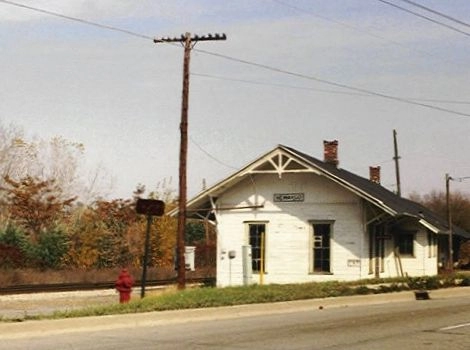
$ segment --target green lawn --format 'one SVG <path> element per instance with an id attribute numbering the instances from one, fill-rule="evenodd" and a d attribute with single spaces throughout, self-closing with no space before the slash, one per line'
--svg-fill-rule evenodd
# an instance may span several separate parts
<path id="1" fill-rule="evenodd" d="M 243 287 L 229 287 L 225 288 L 203 287 L 190 288 L 183 290 L 177 290 L 157 295 L 149 295 L 142 299 L 136 299 L 127 304 L 119 304 L 87 308 L 55 313 L 51 316 L 31 316 L 31 318 L 61 318 L 119 314 L 171 310 L 225 306 L 258 303 L 266 303 L 306 299 L 395 292 L 404 290 L 433 289 L 458 286 L 470 286 L 470 279 L 468 275 L 456 274 L 448 276 L 437 276 L 401 279 L 364 280 L 356 282 L 332 282 L 278 285 L 255 285 Z"/>

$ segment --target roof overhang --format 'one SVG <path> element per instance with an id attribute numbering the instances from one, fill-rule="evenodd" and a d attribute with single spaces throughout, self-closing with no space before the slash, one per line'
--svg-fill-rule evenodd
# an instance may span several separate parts
<path id="1" fill-rule="evenodd" d="M 431 231 L 436 234 L 442 234 L 443 232 L 443 231 L 439 229 L 435 226 L 431 224 L 425 220 L 424 219 L 420 219 L 418 222 L 425 227 Z"/>
<path id="2" fill-rule="evenodd" d="M 209 212 L 217 209 L 212 203 L 222 193 L 248 177 L 258 174 L 275 174 L 280 178 L 286 173 L 314 173 L 321 176 L 325 176 L 342 187 L 347 189 L 367 201 L 377 206 L 391 216 L 396 216 L 398 213 L 386 205 L 379 199 L 372 196 L 366 192 L 305 158 L 301 155 L 282 145 L 278 145 L 274 150 L 268 152 L 235 173 L 211 187 L 199 193 L 187 202 L 188 217 L 209 217 Z M 178 214 L 178 207 L 169 212 L 170 217 Z"/>
<path id="3" fill-rule="evenodd" d="M 224 210 L 217 207 L 217 198 L 229 189 L 242 181 L 258 174 L 271 174 L 276 175 L 280 178 L 287 173 L 311 173 L 326 177 L 340 186 L 348 190 L 372 205 L 378 208 L 392 217 L 406 216 L 416 220 L 424 227 L 437 234 L 448 234 L 449 232 L 447 228 L 439 224 L 432 215 L 428 217 L 418 214 L 414 214 L 396 210 L 382 200 L 374 195 L 374 191 L 368 191 L 366 187 L 361 189 L 361 183 L 355 184 L 342 177 L 342 169 L 331 168 L 314 158 L 282 145 L 278 145 L 275 149 L 271 150 L 228 177 L 209 188 L 201 192 L 188 201 L 186 207 L 188 217 L 215 219 L 214 214 L 216 210 Z M 465 231 L 460 229 L 455 231 L 455 234 L 466 238 L 470 238 L 470 234 Z M 178 207 L 167 213 L 171 216 L 178 215 Z M 251 207 L 256 207 L 256 203 Z"/>

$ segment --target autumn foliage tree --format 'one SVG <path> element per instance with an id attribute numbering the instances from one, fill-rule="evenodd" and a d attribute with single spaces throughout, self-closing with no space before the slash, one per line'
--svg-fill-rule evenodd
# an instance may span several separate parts
<path id="1" fill-rule="evenodd" d="M 64 230 L 64 224 L 75 198 L 63 199 L 61 188 L 55 184 L 55 180 L 39 180 L 29 176 L 17 181 L 5 175 L 4 180 L 5 185 L 1 188 L 3 195 L 3 205 L 8 208 L 8 220 L 5 232 L 1 238 L 8 246 L 9 251 L 15 250 L 21 252 L 27 264 L 35 265 L 42 268 L 57 267 L 61 264 L 61 260 L 67 249 L 67 240 Z M 16 244 L 8 243 L 8 233 L 12 237 L 11 231 L 17 242 Z"/>
<path id="2" fill-rule="evenodd" d="M 68 265 L 83 268 L 104 268 L 127 265 L 141 268 L 142 262 L 147 221 L 145 216 L 137 214 L 135 210 L 136 201 L 145 191 L 143 186 L 135 191 L 132 199 L 99 200 L 89 206 L 83 206 L 75 211 L 70 221 L 69 250 L 66 257 Z M 176 219 L 165 215 L 158 218 L 153 218 L 151 229 L 149 266 L 171 267 L 174 260 L 174 250 L 176 239 Z M 175 206 L 173 197 L 167 196 L 166 210 L 170 210 Z M 160 196 L 161 193 L 154 192 L 149 195 L 155 197 Z"/>
<path id="3" fill-rule="evenodd" d="M 452 223 L 470 233 L 470 196 L 460 192 L 452 192 L 450 195 L 450 208 L 452 215 Z M 411 194 L 411 199 L 422 204 L 443 218 L 447 218 L 447 200 L 445 192 L 440 192 L 434 191 L 426 195 L 422 196 L 415 194 Z M 470 265 L 470 241 L 465 242 L 458 240 L 458 256 L 463 265 Z"/>
<path id="4" fill-rule="evenodd" d="M 62 193 L 60 187 L 56 186 L 54 180 L 39 180 L 28 176 L 18 181 L 16 181 L 5 175 L 4 179 L 6 186 L 2 188 L 6 195 L 5 201 L 9 209 L 10 218 L 23 228 L 33 242 L 37 242 L 44 231 L 50 230 L 56 228 L 65 217 L 76 198 L 61 199 Z"/>
<path id="5" fill-rule="evenodd" d="M 141 225 L 141 220 L 137 216 L 134 209 L 134 204 L 132 200 L 116 199 L 110 201 L 100 200 L 91 205 L 77 209 L 71 219 L 69 233 L 69 250 L 66 258 L 68 265 L 83 268 L 105 268 L 132 264 L 134 260 L 134 255 L 139 253 L 132 248 L 139 244 L 139 239 L 135 240 L 130 240 L 128 236 L 132 232 L 136 231 L 140 235 L 140 230 L 134 230 L 132 227 Z"/>
<path id="6" fill-rule="evenodd" d="M 145 189 L 141 184 L 129 199 L 107 199 L 102 191 L 109 190 L 111 182 L 101 168 L 84 176 L 84 162 L 85 148 L 83 144 L 67 140 L 59 136 L 46 140 L 28 137 L 20 127 L 2 125 L 0 120 L 0 268 L 71 268 L 90 269 L 113 268 L 123 266 L 142 267 L 147 219 L 135 212 L 136 199 L 144 195 Z M 176 218 L 165 215 L 153 218 L 151 229 L 149 266 L 165 268 L 172 271 L 175 258 L 176 234 Z M 154 190 L 145 197 L 164 201 L 166 212 L 176 208 L 177 200 L 170 179 L 159 182 Z M 196 245 L 201 253 L 208 247 L 213 250 L 215 240 L 207 244 L 207 232 L 198 224 L 188 224 L 188 244 Z"/>

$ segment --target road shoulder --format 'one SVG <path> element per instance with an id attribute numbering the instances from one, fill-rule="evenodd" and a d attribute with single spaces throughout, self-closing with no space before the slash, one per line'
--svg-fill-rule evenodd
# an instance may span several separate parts
<path id="1" fill-rule="evenodd" d="M 393 293 L 303 300 L 265 304 L 240 305 L 227 307 L 181 310 L 157 312 L 76 318 L 52 320 L 35 320 L 19 322 L 6 322 L 0 323 L 0 333 L 3 338 L 26 338 L 44 336 L 51 336 L 55 334 L 87 332 L 91 330 L 95 331 L 135 327 L 153 326 L 192 322 L 197 322 L 209 320 L 219 320 L 270 314 L 281 314 L 300 311 L 315 310 L 321 311 L 330 308 L 353 307 L 363 305 L 370 305 L 397 302 L 430 302 L 441 299 L 465 297 L 470 297 L 470 287 L 458 287 L 429 291 L 430 300 L 416 300 L 413 291 L 408 291 Z"/>

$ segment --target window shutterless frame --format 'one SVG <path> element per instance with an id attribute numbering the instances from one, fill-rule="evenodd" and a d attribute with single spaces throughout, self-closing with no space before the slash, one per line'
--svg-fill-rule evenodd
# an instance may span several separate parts
<path id="1" fill-rule="evenodd" d="M 246 226 L 246 231 L 247 235 L 246 242 L 251 246 L 252 272 L 255 274 L 262 274 L 266 273 L 266 245 L 267 235 L 266 235 L 268 223 L 267 221 L 262 221 L 258 222 L 255 221 L 251 222 L 245 222 Z"/>
<path id="2" fill-rule="evenodd" d="M 398 247 L 399 254 L 403 257 L 415 257 L 414 247 L 415 241 L 416 232 L 412 231 L 401 231 L 403 232 L 398 232 L 395 236 L 395 246 Z"/>
<path id="3" fill-rule="evenodd" d="M 331 262 L 332 251 L 331 250 L 331 244 L 333 233 L 333 221 L 310 221 L 311 228 L 310 239 L 310 273 L 314 273 L 327 274 L 332 273 Z"/>

